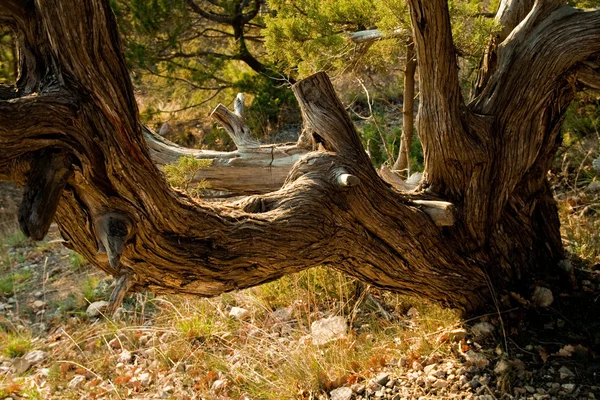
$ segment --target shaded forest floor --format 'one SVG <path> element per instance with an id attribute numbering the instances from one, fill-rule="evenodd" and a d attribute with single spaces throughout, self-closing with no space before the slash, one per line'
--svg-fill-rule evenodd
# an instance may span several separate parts
<path id="1" fill-rule="evenodd" d="M 486 399 L 600 399 L 600 265 L 595 264 L 600 247 L 595 249 L 598 218 L 595 209 L 594 179 L 576 196 L 566 193 L 559 195 L 565 242 L 572 254 L 575 281 L 553 287 L 554 302 L 547 308 L 535 307 L 532 301 L 516 295 L 503 298 L 498 312 L 464 321 L 456 313 L 420 299 L 400 296 L 370 288 L 337 272 L 317 268 L 262 286 L 209 299 L 141 294 L 129 297 L 114 319 L 92 310 L 89 305 L 108 298 L 113 280 L 89 265 L 78 255 L 64 247 L 55 228 L 43 242 L 33 243 L 19 235 L 14 219 L 19 193 L 4 183 L 0 188 L 2 236 L 0 244 L 0 398 L 75 399 L 171 398 L 176 399 L 439 399 L 443 398 Z"/>

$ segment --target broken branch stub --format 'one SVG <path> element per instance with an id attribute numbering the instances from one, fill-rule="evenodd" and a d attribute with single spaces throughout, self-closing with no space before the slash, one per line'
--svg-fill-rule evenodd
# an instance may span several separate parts
<path id="1" fill-rule="evenodd" d="M 36 240 L 42 240 L 48 231 L 57 209 L 61 196 L 69 178 L 73 172 L 71 167 L 73 160 L 72 156 L 66 152 L 54 149 L 45 149 L 38 152 L 31 162 L 31 166 L 19 210 L 18 217 L 20 228 L 26 236 Z"/>
<path id="2" fill-rule="evenodd" d="M 343 187 L 352 187 L 357 185 L 360 183 L 360 179 L 357 177 L 353 175 L 346 173 L 340 173 L 337 177 L 337 184 Z"/>
<path id="3" fill-rule="evenodd" d="M 446 226 L 451 226 L 455 224 L 455 208 L 453 204 L 449 202 L 442 201 L 426 200 L 414 200 L 413 203 L 419 205 L 422 210 L 429 215 L 436 225 L 441 227 Z"/>
<path id="4" fill-rule="evenodd" d="M 236 113 L 232 112 L 225 107 L 224 105 L 220 104 L 215 108 L 211 114 L 211 117 L 221 125 L 232 139 L 241 153 L 242 153 L 246 150 L 256 149 L 260 147 L 259 141 L 253 137 L 249 128 L 246 124 L 241 115 L 237 115 L 243 113 L 243 106 L 240 107 L 237 103 L 239 102 L 239 96 L 236 100 Z"/>
<path id="5" fill-rule="evenodd" d="M 293 85 L 292 89 L 299 103 L 306 129 L 311 132 L 315 142 L 322 145 L 325 150 L 335 152 L 352 160 L 362 166 L 370 165 L 370 161 L 364 150 L 358 134 L 343 105 L 337 96 L 330 80 L 325 72 L 319 72 Z"/>

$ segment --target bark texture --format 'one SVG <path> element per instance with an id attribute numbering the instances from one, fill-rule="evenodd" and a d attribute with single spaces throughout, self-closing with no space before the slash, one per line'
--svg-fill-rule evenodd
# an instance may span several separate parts
<path id="1" fill-rule="evenodd" d="M 498 48 L 497 65 L 478 97 L 468 105 L 462 100 L 447 5 L 443 0 L 409 0 L 419 72 L 420 101 L 418 127 L 425 155 L 424 183 L 419 191 L 401 192 L 378 177 L 348 116 L 324 73 L 317 74 L 293 85 L 306 124 L 301 143 L 311 139 L 316 152 L 299 145 L 264 147 L 249 139 L 239 115 L 222 111 L 222 123 L 237 136 L 238 152 L 222 163 L 242 163 L 264 158 L 264 153 L 293 164 L 280 189 L 220 204 L 193 201 L 168 187 L 154 161 L 174 160 L 190 150 L 174 147 L 142 129 L 114 18 L 107 0 L 38 0 L 31 2 L 11 0 L 0 3 L 0 21 L 12 25 L 19 35 L 20 75 L 15 88 L 0 90 L 0 177 L 27 186 L 22 215 L 25 233 L 40 238 L 53 214 L 66 243 L 100 268 L 118 277 L 112 300 L 117 304 L 129 290 L 185 293 L 208 296 L 267 282 L 296 271 L 319 265 L 328 265 L 382 288 L 418 295 L 470 311 L 489 305 L 497 292 L 527 284 L 529 277 L 563 258 L 556 209 L 545 175 L 557 145 L 561 119 L 580 82 L 597 82 L 597 60 L 600 49 L 600 11 L 579 11 L 555 2 L 539 2 Z"/>

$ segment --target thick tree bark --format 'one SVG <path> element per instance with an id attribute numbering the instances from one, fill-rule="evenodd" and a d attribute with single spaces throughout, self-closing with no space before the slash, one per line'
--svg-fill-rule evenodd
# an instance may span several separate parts
<path id="1" fill-rule="evenodd" d="M 31 187 L 39 181 L 49 188 L 23 206 L 26 231 L 33 225 L 36 237 L 42 236 L 56 204 L 55 219 L 68 246 L 78 251 L 95 265 L 119 278 L 112 300 L 118 303 L 128 290 L 143 289 L 211 296 L 230 290 L 257 285 L 306 268 L 325 264 L 380 287 L 425 297 L 470 311 L 487 306 L 496 293 L 523 284 L 542 266 L 563 258 L 556 209 L 545 175 L 556 148 L 560 121 L 575 89 L 572 77 L 594 82 L 596 58 L 600 49 L 600 11 L 584 12 L 541 2 L 501 45 L 496 70 L 477 99 L 467 106 L 461 98 L 447 5 L 443 0 L 410 0 L 421 95 L 418 126 L 425 153 L 424 191 L 405 194 L 387 185 L 375 172 L 354 128 L 325 74 L 319 73 L 293 86 L 305 123 L 305 137 L 311 138 L 318 150 L 304 155 L 295 163 L 280 190 L 227 203 L 196 202 L 169 188 L 150 156 L 161 153 L 159 140 L 144 135 L 108 0 L 22 2 L 15 0 L 0 5 L 0 21 L 9 20 L 19 33 L 21 75 L 17 87 L 0 100 L 0 177 Z M 263 148 L 246 139 L 241 128 L 240 157 Z M 41 154 L 51 162 L 39 163 Z"/>

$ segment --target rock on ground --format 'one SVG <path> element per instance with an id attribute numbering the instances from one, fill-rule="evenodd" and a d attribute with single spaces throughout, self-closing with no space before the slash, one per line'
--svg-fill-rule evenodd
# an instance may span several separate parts
<path id="1" fill-rule="evenodd" d="M 246 309 L 239 307 L 232 307 L 229 313 L 229 317 L 234 318 L 240 320 L 244 320 L 249 318 L 250 316 L 250 312 Z"/>
<path id="2" fill-rule="evenodd" d="M 108 307 L 109 303 L 108 301 L 98 301 L 90 304 L 87 309 L 86 313 L 88 317 L 97 317 L 101 315 L 104 310 Z"/>
<path id="3" fill-rule="evenodd" d="M 312 343 L 315 345 L 323 345 L 333 340 L 344 337 L 347 334 L 348 326 L 346 319 L 341 316 L 336 316 L 334 317 L 326 318 L 312 322 L 311 327 Z"/>
<path id="4" fill-rule="evenodd" d="M 335 389 L 330 392 L 330 400 L 349 400 L 353 397 L 353 392 L 351 388 L 345 387 L 341 387 L 336 389 Z"/>

